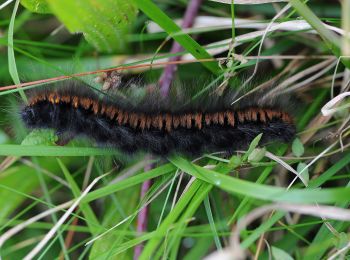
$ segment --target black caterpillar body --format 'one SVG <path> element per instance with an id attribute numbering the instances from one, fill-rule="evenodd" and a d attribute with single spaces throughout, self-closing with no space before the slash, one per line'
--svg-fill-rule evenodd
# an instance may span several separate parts
<path id="1" fill-rule="evenodd" d="M 73 85 L 76 83 L 70 83 L 64 87 L 36 91 L 30 94 L 29 104 L 22 108 L 21 117 L 26 126 L 31 129 L 40 128 L 56 129 L 58 136 L 84 136 L 94 140 L 101 145 L 116 148 L 131 154 L 140 151 L 144 151 L 163 156 L 173 153 L 177 153 L 189 155 L 198 155 L 205 152 L 215 152 L 222 151 L 230 153 L 238 149 L 245 149 L 257 135 L 262 133 L 262 143 L 273 141 L 289 142 L 295 136 L 295 128 L 292 117 L 275 104 L 259 104 L 257 98 L 253 99 L 244 106 L 240 105 L 231 106 L 230 94 L 216 98 L 215 102 L 198 101 L 194 104 L 184 105 L 186 101 L 182 100 L 172 101 L 167 99 L 163 99 L 156 95 L 147 95 L 135 104 L 126 98 L 114 97 L 101 97 L 88 87 Z"/>

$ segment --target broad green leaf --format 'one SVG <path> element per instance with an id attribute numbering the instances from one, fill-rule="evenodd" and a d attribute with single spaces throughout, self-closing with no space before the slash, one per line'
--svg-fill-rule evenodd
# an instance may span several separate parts
<path id="1" fill-rule="evenodd" d="M 55 134 L 53 130 L 49 130 L 38 129 L 34 130 L 25 137 L 21 144 L 24 145 L 54 145 L 58 138 Z"/>
<path id="2" fill-rule="evenodd" d="M 31 12 L 39 13 L 43 13 L 43 14 L 47 13 L 51 13 L 50 7 L 49 6 L 46 0 L 21 0 L 20 3 Z"/>
<path id="3" fill-rule="evenodd" d="M 105 52 L 111 52 L 126 49 L 125 39 L 132 23 L 136 17 L 137 11 L 133 0 L 128 1 L 120 0 L 73 0 L 47 0 L 52 11 L 68 29 L 73 33 L 82 32 L 88 42 L 94 46 L 97 50 Z"/>
<path id="4" fill-rule="evenodd" d="M 295 156 L 299 157 L 303 155 L 304 153 L 304 147 L 302 143 L 299 138 L 295 138 L 292 145 L 292 151 Z"/>

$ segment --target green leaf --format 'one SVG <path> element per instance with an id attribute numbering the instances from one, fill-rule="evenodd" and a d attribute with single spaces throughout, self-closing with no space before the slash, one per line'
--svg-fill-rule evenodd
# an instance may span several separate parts
<path id="1" fill-rule="evenodd" d="M 229 167 L 229 168 L 233 169 L 236 168 L 241 165 L 242 161 L 240 156 L 237 156 L 235 155 L 231 157 L 228 165 Z"/>
<path id="2" fill-rule="evenodd" d="M 26 8 L 30 11 L 32 12 L 45 14 L 46 13 L 51 13 L 50 7 L 49 6 L 46 0 L 21 0 L 20 3 Z"/>
<path id="3" fill-rule="evenodd" d="M 297 172 L 299 173 L 306 183 L 308 183 L 310 178 L 309 177 L 309 172 L 306 164 L 301 162 L 301 163 L 298 164 L 297 168 Z"/>
<path id="4" fill-rule="evenodd" d="M 295 138 L 292 145 L 292 151 L 295 156 L 298 157 L 302 156 L 304 153 L 304 147 L 302 143 L 299 138 Z"/>
<path id="5" fill-rule="evenodd" d="M 136 18 L 137 10 L 134 4 L 133 0 L 128 1 L 120 0 L 77 0 L 73 1 L 69 0 L 47 0 L 52 11 L 68 29 L 70 31 L 74 33 L 78 32 L 82 32 L 88 42 L 94 46 L 98 51 L 111 52 L 125 49 L 126 45 L 126 35 L 130 28 L 130 26 Z"/>
<path id="6" fill-rule="evenodd" d="M 2 144 L 6 143 L 9 139 L 8 135 L 4 132 L 5 131 L 0 130 L 0 144 Z"/>
<path id="7" fill-rule="evenodd" d="M 258 145 L 262 137 L 262 133 L 258 135 L 257 135 L 250 144 L 248 151 L 246 152 L 242 158 L 243 161 L 246 161 L 247 160 L 249 156 L 252 152 Z"/>
<path id="8" fill-rule="evenodd" d="M 276 247 L 274 247 L 272 246 L 271 248 L 273 259 L 280 260 L 293 260 L 293 259 L 288 253 L 283 250 Z"/>
<path id="9" fill-rule="evenodd" d="M 35 129 L 25 137 L 21 144 L 24 145 L 54 145 L 58 138 L 55 134 L 53 130 Z"/>
<path id="10" fill-rule="evenodd" d="M 266 148 L 264 147 L 262 148 L 255 148 L 248 157 L 248 161 L 251 162 L 257 162 L 261 161 L 264 157 L 266 152 Z"/>

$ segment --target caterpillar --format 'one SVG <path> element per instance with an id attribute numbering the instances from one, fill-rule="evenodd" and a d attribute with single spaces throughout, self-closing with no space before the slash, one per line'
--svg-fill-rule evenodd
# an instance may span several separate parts
<path id="1" fill-rule="evenodd" d="M 245 104 L 231 105 L 232 97 L 236 92 L 228 91 L 221 96 L 210 97 L 206 100 L 198 100 L 194 102 L 187 102 L 183 95 L 177 95 L 176 99 L 168 98 L 161 98 L 154 89 L 143 88 L 129 90 L 134 93 L 142 92 L 141 98 L 135 98 L 125 95 L 102 95 L 81 83 L 77 83 L 71 80 L 64 83 L 64 87 L 48 88 L 34 91 L 29 94 L 29 103 L 22 108 L 20 114 L 25 126 L 30 129 L 43 128 L 54 129 L 59 137 L 69 136 L 73 138 L 77 136 L 87 137 L 106 147 L 113 147 L 130 154 L 142 151 L 164 156 L 174 152 L 186 155 L 197 155 L 207 152 L 216 152 L 220 151 L 232 153 L 238 149 L 246 148 L 257 135 L 262 133 L 262 143 L 273 141 L 289 142 L 295 136 L 295 128 L 292 116 L 283 110 L 281 104 L 260 104 L 258 95 Z"/>

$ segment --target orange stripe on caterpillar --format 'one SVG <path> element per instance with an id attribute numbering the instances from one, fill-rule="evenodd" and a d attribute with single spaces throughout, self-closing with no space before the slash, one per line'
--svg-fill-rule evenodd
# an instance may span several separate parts
<path id="1" fill-rule="evenodd" d="M 40 102 L 49 102 L 52 104 L 59 105 L 59 103 L 71 104 L 72 108 L 81 108 L 90 111 L 94 114 L 104 116 L 120 125 L 128 125 L 133 128 L 138 128 L 142 130 L 153 128 L 160 130 L 165 130 L 169 132 L 180 127 L 190 129 L 192 128 L 201 129 L 206 126 L 217 125 L 227 125 L 232 127 L 247 122 L 257 122 L 266 123 L 274 119 L 280 120 L 286 123 L 294 124 L 291 116 L 287 113 L 269 108 L 256 108 L 254 107 L 236 111 L 230 110 L 212 113 L 210 112 L 205 113 L 201 112 L 188 113 L 172 115 L 171 113 L 146 114 L 126 111 L 119 108 L 111 104 L 107 105 L 103 103 L 103 101 L 86 97 L 79 97 L 78 95 L 70 96 L 66 94 L 61 96 L 57 90 L 49 93 L 40 93 L 30 99 L 29 104 L 31 107 Z"/>

